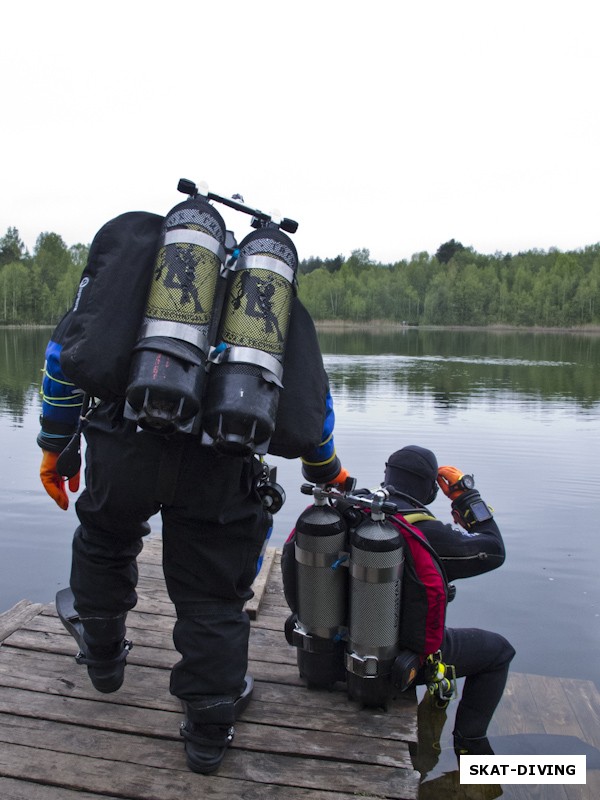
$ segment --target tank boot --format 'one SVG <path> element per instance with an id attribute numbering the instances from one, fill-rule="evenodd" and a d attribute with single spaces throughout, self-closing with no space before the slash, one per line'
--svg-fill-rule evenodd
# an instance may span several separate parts
<path id="1" fill-rule="evenodd" d="M 95 689 L 102 693 L 111 693 L 116 691 L 123 685 L 127 655 L 133 646 L 132 642 L 125 638 L 125 614 L 110 618 L 94 618 L 85 620 L 85 629 L 82 621 L 74 607 L 74 599 L 71 589 L 69 588 L 56 593 L 56 607 L 58 615 L 64 627 L 76 641 L 79 651 L 75 657 L 76 662 L 88 667 L 88 675 Z"/>
<path id="2" fill-rule="evenodd" d="M 454 748 L 457 758 L 461 755 L 495 755 L 494 751 L 487 737 L 488 736 L 469 738 L 464 737 L 456 729 L 453 734 L 454 738 Z"/>
<path id="3" fill-rule="evenodd" d="M 217 770 L 223 759 L 227 749 L 233 740 L 235 731 L 234 723 L 247 707 L 252 695 L 254 683 L 252 676 L 246 675 L 244 689 L 238 698 L 234 701 L 228 696 L 212 696 L 190 703 L 182 701 L 185 717 L 180 727 L 180 734 L 184 737 L 187 765 L 191 771 L 202 774 L 209 774 Z"/>

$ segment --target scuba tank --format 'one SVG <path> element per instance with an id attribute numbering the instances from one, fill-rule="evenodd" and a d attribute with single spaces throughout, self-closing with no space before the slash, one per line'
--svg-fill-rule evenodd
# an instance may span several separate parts
<path id="1" fill-rule="evenodd" d="M 165 434 L 176 432 L 197 433 L 200 427 L 201 405 L 210 343 L 209 338 L 220 269 L 225 260 L 226 226 L 220 214 L 205 198 L 195 195 L 171 209 L 165 218 L 143 321 L 132 359 L 124 416 L 135 421 L 142 428 Z"/>
<path id="2" fill-rule="evenodd" d="M 349 627 L 346 654 L 347 685 L 349 696 L 367 706 L 387 708 L 393 693 L 391 677 L 395 659 L 399 651 L 399 631 L 402 579 L 404 564 L 403 538 L 395 526 L 387 520 L 381 508 L 384 494 L 371 505 L 371 514 L 350 533 L 350 604 Z"/>
<path id="3" fill-rule="evenodd" d="M 239 245 L 239 257 L 230 270 L 216 345 L 210 356 L 209 376 L 203 420 L 204 439 L 223 452 L 234 454 L 266 453 L 274 430 L 282 379 L 284 354 L 298 265 L 298 256 L 293 241 L 273 222 L 264 223 L 246 236 Z"/>
<path id="4" fill-rule="evenodd" d="M 338 564 L 343 558 L 347 545 L 347 526 L 341 513 L 330 505 L 328 500 L 317 496 L 314 503 L 300 515 L 296 525 L 295 555 L 297 582 L 297 618 L 288 640 L 297 648 L 297 659 L 300 676 L 305 679 L 310 688 L 330 688 L 337 680 L 344 680 L 344 643 L 341 637 L 346 632 L 348 571 Z"/>

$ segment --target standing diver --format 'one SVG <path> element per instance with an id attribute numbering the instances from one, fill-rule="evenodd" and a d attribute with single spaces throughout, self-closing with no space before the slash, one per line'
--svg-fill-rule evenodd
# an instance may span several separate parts
<path id="1" fill-rule="evenodd" d="M 80 460 L 72 470 L 61 458 L 80 426 L 86 441 L 85 488 L 75 503 L 79 524 L 73 535 L 70 585 L 72 606 L 61 606 L 57 595 L 58 615 L 79 644 L 78 664 L 85 665 L 95 690 L 109 694 L 121 688 L 131 643 L 126 637 L 126 616 L 137 604 L 138 558 L 150 529 L 149 519 L 160 512 L 162 524 L 163 570 L 168 592 L 177 614 L 172 637 L 181 659 L 171 668 L 170 692 L 182 702 L 185 718 L 180 728 L 189 769 L 202 774 L 217 770 L 233 738 L 235 721 L 251 699 L 254 679 L 248 673 L 249 618 L 243 606 L 251 598 L 258 560 L 272 519 L 260 493 L 265 467 L 255 450 L 230 450 L 207 444 L 199 431 L 182 427 L 162 434 L 126 415 L 127 376 L 110 394 L 94 370 L 109 363 L 108 378 L 118 373 L 106 344 L 107 314 L 115 307 L 121 309 L 118 343 L 126 369 L 133 356 L 122 335 L 133 331 L 134 342 L 141 322 L 130 313 L 138 294 L 130 280 L 120 293 L 110 275 L 130 274 L 143 263 L 153 264 L 156 253 L 169 248 L 186 248 L 190 240 L 199 241 L 197 249 L 220 255 L 225 237 L 212 206 L 187 188 L 184 192 L 194 197 L 172 210 L 164 222 L 143 212 L 124 214 L 107 223 L 95 237 L 86 269 L 95 279 L 83 278 L 75 304 L 56 327 L 47 346 L 42 389 L 41 429 L 36 441 L 43 451 L 40 475 L 45 490 L 62 510 L 70 505 L 67 490 L 78 491 Z M 279 437 L 279 454 L 287 458 L 301 458 L 306 479 L 330 485 L 346 479 L 333 441 L 334 411 L 314 325 L 308 313 L 295 295 L 291 303 L 288 340 L 282 367 L 282 389 L 268 453 Z M 188 342 L 189 328 L 165 317 L 157 322 L 164 327 L 140 340 L 150 355 L 144 365 L 168 364 L 169 370 L 143 373 L 152 391 L 151 381 L 160 378 L 159 404 L 168 388 L 178 398 L 182 391 L 172 376 L 181 381 L 192 369 L 204 376 L 204 362 L 188 358 L 189 351 L 200 352 L 205 340 L 197 337 Z M 64 366 L 69 345 L 75 350 L 86 380 L 99 388 L 89 390 Z M 167 279 L 167 288 L 181 288 L 180 307 L 195 297 L 184 288 L 193 276 L 187 269 Z M 248 235 L 245 241 L 283 241 L 283 234 L 269 224 Z M 102 361 L 80 355 L 98 342 L 104 349 Z M 83 390 L 100 401 L 82 415 Z M 201 219 L 206 231 L 179 224 L 184 211 L 187 220 Z M 264 388 L 262 361 L 249 388 Z M 248 373 L 246 362 L 236 363 L 233 356 L 224 368 Z M 217 227 L 221 238 L 217 247 L 207 233 Z M 273 260 L 258 254 L 259 265 L 273 266 Z M 210 398 L 205 398 L 204 421 L 210 408 Z M 295 266 L 298 256 L 291 244 L 289 250 Z M 232 395 L 223 379 L 223 398 Z M 247 419 L 254 418 L 246 398 Z M 268 355 L 253 349 L 253 358 Z"/>

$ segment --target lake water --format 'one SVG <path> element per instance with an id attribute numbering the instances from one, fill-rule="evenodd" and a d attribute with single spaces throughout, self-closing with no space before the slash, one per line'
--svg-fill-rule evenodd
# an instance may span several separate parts
<path id="1" fill-rule="evenodd" d="M 342 462 L 361 486 L 376 487 L 383 478 L 383 464 L 390 453 L 406 444 L 421 444 L 435 451 L 440 464 L 451 464 L 474 474 L 483 498 L 492 506 L 506 542 L 507 563 L 495 572 L 457 583 L 457 597 L 448 610 L 449 625 L 487 627 L 503 633 L 516 648 L 515 671 L 599 681 L 600 639 L 599 530 L 600 338 L 586 335 L 405 330 L 389 334 L 320 334 L 336 408 L 336 446 Z M 38 478 L 40 452 L 35 443 L 40 409 L 38 390 L 48 330 L 1 330 L 0 335 L 0 488 L 2 552 L 0 566 L 0 612 L 24 598 L 46 603 L 68 582 L 71 535 L 77 523 L 73 508 L 62 513 L 44 492 Z M 274 459 L 288 501 L 276 517 L 272 542 L 281 546 L 308 500 L 299 492 L 302 479 L 299 462 Z M 451 522 L 449 503 L 441 493 L 431 508 L 440 519 Z"/>

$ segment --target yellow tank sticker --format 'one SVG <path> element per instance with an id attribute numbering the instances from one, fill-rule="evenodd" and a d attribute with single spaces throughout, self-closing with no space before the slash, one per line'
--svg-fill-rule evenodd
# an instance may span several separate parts
<path id="1" fill-rule="evenodd" d="M 161 247 L 157 256 L 146 312 L 146 316 L 150 318 L 179 322 L 197 326 L 209 325 L 212 314 L 216 284 L 219 273 L 219 261 L 217 256 L 202 246 L 185 243 L 177 243 Z"/>
<path id="2" fill-rule="evenodd" d="M 258 349 L 276 356 L 283 354 L 290 314 L 292 290 L 291 284 L 283 277 L 269 270 L 253 269 L 236 272 L 232 282 L 222 320 L 220 338 L 228 344 Z"/>

